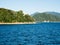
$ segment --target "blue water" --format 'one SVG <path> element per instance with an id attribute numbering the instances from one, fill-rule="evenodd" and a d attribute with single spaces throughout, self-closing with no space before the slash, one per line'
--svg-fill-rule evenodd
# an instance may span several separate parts
<path id="1" fill-rule="evenodd" d="M 6 24 L 2 25 L 1 23 L 0 28 L 0 45 L 60 45 L 60 23 L 40 23 L 38 24 L 14 24 L 10 25 L 12 24 L 8 25 L 4 25 Z"/>

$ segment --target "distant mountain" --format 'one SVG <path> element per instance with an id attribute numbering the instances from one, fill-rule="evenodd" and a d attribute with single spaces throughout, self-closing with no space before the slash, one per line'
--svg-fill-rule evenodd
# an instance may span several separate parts
<path id="1" fill-rule="evenodd" d="M 43 22 L 44 21 L 52 21 L 50 22 L 56 21 L 60 21 L 60 16 L 56 16 L 58 15 L 54 13 L 46 13 L 48 12 L 42 13 L 37 12 L 33 14 L 33 18 L 37 21 Z M 55 14 L 55 15 L 54 16 L 54 14 Z"/>
<path id="2" fill-rule="evenodd" d="M 45 13 L 55 15 L 60 16 L 60 13 L 56 12 L 43 12 Z"/>

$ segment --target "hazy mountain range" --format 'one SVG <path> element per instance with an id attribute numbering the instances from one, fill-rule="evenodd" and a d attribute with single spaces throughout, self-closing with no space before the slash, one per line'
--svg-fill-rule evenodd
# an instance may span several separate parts
<path id="1" fill-rule="evenodd" d="M 42 21 L 46 21 L 55 22 L 53 21 L 57 22 L 55 21 L 60 21 L 60 13 L 56 12 L 47 12 L 39 13 L 41 12 L 36 12 L 32 14 L 33 18 L 37 21 L 44 22 Z"/>
<path id="2" fill-rule="evenodd" d="M 60 16 L 60 13 L 56 12 L 43 12 L 45 13 L 55 15 Z"/>

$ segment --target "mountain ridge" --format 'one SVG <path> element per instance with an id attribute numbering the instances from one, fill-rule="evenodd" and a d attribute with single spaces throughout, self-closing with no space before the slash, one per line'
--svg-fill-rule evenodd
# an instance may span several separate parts
<path id="1" fill-rule="evenodd" d="M 44 13 L 41 13 L 37 12 L 39 13 L 35 13 L 34 12 L 33 17 L 36 21 L 44 22 L 42 21 L 48 21 L 53 22 L 60 21 L 60 16 L 51 14 L 46 13 L 42 12 Z"/>
<path id="2" fill-rule="evenodd" d="M 55 15 L 60 16 L 60 13 L 58 12 L 43 12 L 45 13 Z"/>

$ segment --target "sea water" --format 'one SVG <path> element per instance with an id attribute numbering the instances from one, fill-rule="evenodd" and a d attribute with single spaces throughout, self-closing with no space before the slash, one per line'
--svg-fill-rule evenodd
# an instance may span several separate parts
<path id="1" fill-rule="evenodd" d="M 60 23 L 40 23 L 38 24 L 0 24 L 0 45 L 60 45 Z"/>

